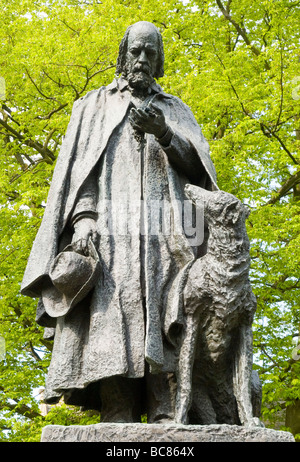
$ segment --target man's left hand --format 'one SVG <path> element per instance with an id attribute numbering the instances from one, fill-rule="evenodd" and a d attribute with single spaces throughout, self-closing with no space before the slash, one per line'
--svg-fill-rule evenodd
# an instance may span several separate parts
<path id="1" fill-rule="evenodd" d="M 147 133 L 152 134 L 157 138 L 163 137 L 166 133 L 168 129 L 163 112 L 161 109 L 153 104 L 151 104 L 144 109 L 140 108 L 137 109 L 133 108 L 130 112 L 129 119 L 134 129 L 142 131 Z"/>

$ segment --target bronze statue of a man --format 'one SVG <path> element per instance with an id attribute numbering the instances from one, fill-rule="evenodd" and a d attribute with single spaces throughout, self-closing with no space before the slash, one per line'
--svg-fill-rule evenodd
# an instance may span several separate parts
<path id="1" fill-rule="evenodd" d="M 211 191 L 217 189 L 215 170 L 209 155 L 209 147 L 191 111 L 179 98 L 164 93 L 155 80 L 164 74 L 164 55 L 161 35 L 155 26 L 147 22 L 139 22 L 128 28 L 120 46 L 116 79 L 109 85 L 90 92 L 74 104 L 71 119 L 58 158 L 42 223 L 34 243 L 22 284 L 22 294 L 39 298 L 37 320 L 42 326 L 55 327 L 54 347 L 46 384 L 45 401 L 55 404 L 63 395 L 66 403 L 100 410 L 102 422 L 139 422 L 142 413 L 147 413 L 149 423 L 174 420 L 176 342 L 183 320 L 181 302 L 182 288 L 187 269 L 197 258 L 205 253 L 205 242 L 192 245 L 184 229 L 179 233 L 150 232 L 151 204 L 170 203 L 172 221 L 181 220 L 181 205 L 185 199 L 184 186 L 189 183 Z M 90 271 L 83 261 L 86 256 L 93 259 Z M 64 272 L 73 271 L 72 264 L 76 266 L 71 278 L 64 279 Z"/>

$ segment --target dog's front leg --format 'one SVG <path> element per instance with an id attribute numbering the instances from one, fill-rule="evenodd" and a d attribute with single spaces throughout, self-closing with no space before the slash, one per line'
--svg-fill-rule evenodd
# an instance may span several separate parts
<path id="1" fill-rule="evenodd" d="M 251 397 L 252 371 L 253 357 L 253 350 L 252 345 L 253 341 L 252 330 L 251 326 L 243 325 L 240 329 L 238 344 L 234 361 L 233 376 L 234 393 L 237 401 L 238 411 L 239 417 L 242 425 L 248 427 L 258 426 L 263 427 L 263 423 L 258 418 L 253 416 L 253 413 Z"/>
<path id="2" fill-rule="evenodd" d="M 186 317 L 186 321 L 181 348 L 179 356 L 177 376 L 177 392 L 175 414 L 175 423 L 188 424 L 188 414 L 192 401 L 192 387 L 193 369 L 195 354 L 197 337 L 199 326 L 199 310 L 195 313 L 189 313 Z"/>

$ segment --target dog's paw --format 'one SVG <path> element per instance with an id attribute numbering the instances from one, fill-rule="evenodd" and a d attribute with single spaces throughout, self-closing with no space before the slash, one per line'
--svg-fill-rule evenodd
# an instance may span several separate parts
<path id="1" fill-rule="evenodd" d="M 244 426 L 249 428 L 258 427 L 263 428 L 266 426 L 261 421 L 260 419 L 256 417 L 253 417 L 246 422 L 245 422 Z"/>

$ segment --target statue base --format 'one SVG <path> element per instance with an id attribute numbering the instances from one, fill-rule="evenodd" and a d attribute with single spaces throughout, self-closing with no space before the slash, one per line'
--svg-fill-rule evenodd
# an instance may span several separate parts
<path id="1" fill-rule="evenodd" d="M 99 424 L 80 426 L 69 426 L 51 425 L 44 427 L 41 438 L 41 442 L 70 442 L 135 443 L 175 443 L 198 442 L 295 442 L 293 435 L 288 432 L 258 427 L 248 428 L 235 425 L 188 425 L 166 424 L 147 424 L 137 423 L 133 424 L 113 423 L 99 423 Z"/>

